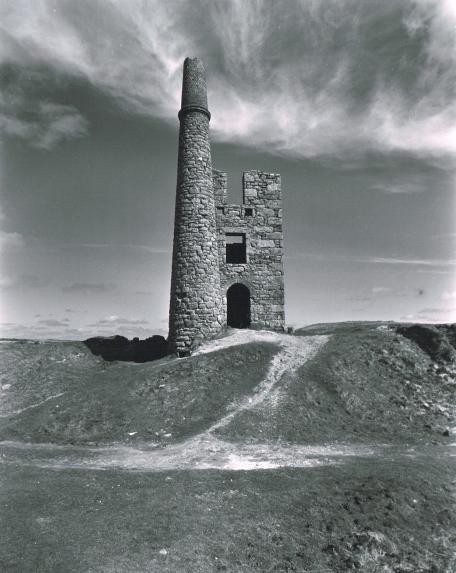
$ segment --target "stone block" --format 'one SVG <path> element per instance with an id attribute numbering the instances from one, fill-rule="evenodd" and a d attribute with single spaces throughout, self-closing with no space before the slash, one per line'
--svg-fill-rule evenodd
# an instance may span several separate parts
<path id="1" fill-rule="evenodd" d="M 270 240 L 260 239 L 258 242 L 258 247 L 261 248 L 271 247 L 275 247 L 275 245 L 274 240 Z"/>

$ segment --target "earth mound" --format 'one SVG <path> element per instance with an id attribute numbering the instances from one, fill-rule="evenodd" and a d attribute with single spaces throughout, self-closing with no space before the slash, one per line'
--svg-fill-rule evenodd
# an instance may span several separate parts
<path id="1" fill-rule="evenodd" d="M 90 354 L 82 343 L 5 344 L 2 348 L 9 382 L 0 407 L 0 439 L 23 439 L 36 442 L 83 443 L 141 442 L 151 440 L 159 444 L 174 442 L 206 430 L 225 416 L 228 422 L 213 430 L 223 440 L 282 441 L 296 444 L 398 442 L 419 443 L 444 442 L 456 432 L 456 361 L 441 362 L 440 356 L 453 356 L 447 349 L 449 329 L 416 328 L 376 323 L 315 326 L 297 331 L 295 335 L 248 331 L 233 331 L 225 337 L 213 341 L 184 360 L 169 356 L 150 362 L 144 361 L 140 343 L 133 344 L 121 337 L 91 340 L 92 352 L 107 358 L 106 362 Z M 156 357 L 165 354 L 165 340 L 158 337 L 150 345 Z M 313 355 L 308 355 L 306 348 L 324 338 L 324 342 Z M 120 354 L 143 364 L 132 365 L 118 360 Z M 424 344 L 421 334 L 431 332 Z M 430 345 L 437 333 L 439 344 Z"/>
<path id="2" fill-rule="evenodd" d="M 439 325 L 435 325 L 414 324 L 412 325 L 402 325 L 396 328 L 398 333 L 413 341 L 433 360 L 437 362 L 450 362 L 456 360 L 456 324 L 450 325 L 445 324 Z"/>
<path id="3" fill-rule="evenodd" d="M 456 364 L 446 344 L 454 344 L 454 328 L 446 325 L 419 328 L 389 323 L 324 324 L 298 330 L 295 335 L 239 330 L 204 345 L 189 358 L 168 357 L 141 364 L 95 357 L 84 343 L 67 342 L 5 341 L 0 345 L 0 424 L 3 506 L 0 518 L 0 552 L 4 571 L 122 571 L 130 573 L 149 570 L 246 573 L 256 571 L 362 571 L 366 573 L 451 573 L 456 571 L 456 520 L 455 504 Z"/>

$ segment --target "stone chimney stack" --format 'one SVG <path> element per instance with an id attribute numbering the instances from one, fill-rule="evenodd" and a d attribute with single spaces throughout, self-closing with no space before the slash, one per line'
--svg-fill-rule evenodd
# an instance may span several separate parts
<path id="1" fill-rule="evenodd" d="M 218 333 L 223 322 L 220 283 L 216 220 L 209 132 L 210 113 L 208 109 L 205 71 L 202 62 L 197 58 L 186 58 L 184 63 L 181 108 L 178 115 L 180 123 L 174 233 L 169 324 L 169 338 L 170 350 L 180 356 L 186 356 L 204 340 Z"/>

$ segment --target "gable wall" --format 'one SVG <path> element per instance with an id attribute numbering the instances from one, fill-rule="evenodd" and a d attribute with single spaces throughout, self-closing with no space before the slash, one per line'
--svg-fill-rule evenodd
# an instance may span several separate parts
<path id="1" fill-rule="evenodd" d="M 218 241 L 220 277 L 224 317 L 226 324 L 226 290 L 233 284 L 237 282 L 243 283 L 249 288 L 251 297 L 251 319 L 253 328 L 268 328 L 282 331 L 284 327 L 283 235 L 282 224 L 282 203 L 280 175 L 256 171 L 248 171 L 243 173 L 243 205 L 231 205 L 227 203 L 227 178 L 225 173 L 213 169 L 213 182 L 216 207 L 216 220 Z M 247 260 L 246 264 L 227 264 L 225 255 L 226 251 L 225 238 L 226 233 L 246 233 Z M 246 208 L 253 208 L 253 216 L 246 216 L 245 212 Z"/>

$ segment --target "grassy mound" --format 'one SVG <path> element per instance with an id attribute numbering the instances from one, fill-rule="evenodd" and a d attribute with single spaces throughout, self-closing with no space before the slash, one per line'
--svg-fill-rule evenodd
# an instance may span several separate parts
<path id="1" fill-rule="evenodd" d="M 274 344 L 258 343 L 231 347 L 214 353 L 195 356 L 184 360 L 168 359 L 145 364 L 108 363 L 93 356 L 82 344 L 50 342 L 36 345 L 11 343 L 9 350 L 4 343 L 2 350 L 5 356 L 4 385 L 9 386 L 4 393 L 10 398 L 5 401 L 0 422 L 0 439 L 63 443 L 89 443 L 145 440 L 163 442 L 181 439 L 204 430 L 222 416 L 230 403 L 250 392 L 264 378 L 270 361 L 278 349 Z"/>
<path id="2" fill-rule="evenodd" d="M 327 333 L 331 337 L 317 355 L 295 371 L 289 369 L 255 409 L 243 409 L 217 432 L 234 441 L 273 442 L 279 450 L 281 441 L 308 444 L 344 442 L 390 445 L 375 449 L 376 455 L 345 457 L 330 465 L 248 471 L 207 470 L 195 467 L 185 470 L 149 471 L 53 466 L 41 447 L 36 459 L 25 448 L 5 446 L 2 453 L 0 532 L 0 570 L 10 573 L 33 571 L 74 573 L 117 571 L 136 573 L 140 571 L 232 572 L 295 571 L 386 573 L 453 573 L 456 569 L 455 455 L 443 431 L 455 426 L 456 383 L 453 363 L 443 358 L 454 330 L 427 333 L 411 331 L 401 334 L 391 325 L 345 323 L 340 325 L 319 325 L 297 332 L 301 337 Z M 147 364 L 108 363 L 93 356 L 83 344 L 9 342 L 0 344 L 2 397 L 0 401 L 0 439 L 74 444 L 154 441 L 162 445 L 200 433 L 225 416 L 231 405 L 254 393 L 280 349 L 272 343 L 254 342 L 180 360 L 168 358 Z M 76 458 L 79 448 L 68 448 Z"/>
<path id="3" fill-rule="evenodd" d="M 84 345 L 76 343 L 15 343 L 2 344 L 5 390 L 0 421 L 0 439 L 69 443 L 151 440 L 161 443 L 181 439 L 205 430 L 226 413 L 230 404 L 253 392 L 266 375 L 272 358 L 279 349 L 271 343 L 257 342 L 235 346 L 182 360 L 167 358 L 152 363 L 137 365 L 116 362 L 108 363 L 91 355 Z M 298 331 L 297 335 L 331 334 L 329 340 L 317 355 L 296 371 L 286 371 L 269 396 L 253 409 L 245 409 L 218 431 L 226 440 L 281 441 L 309 444 L 341 442 L 395 442 L 448 441 L 456 424 L 456 387 L 454 362 L 435 361 L 435 353 L 423 347 L 422 330 L 418 341 L 413 340 L 414 330 L 402 330 L 376 323 L 346 323 L 337 325 L 319 325 Z"/>
<path id="4" fill-rule="evenodd" d="M 219 430 L 223 436 L 230 439 L 279 440 L 302 443 L 314 443 L 343 441 L 366 442 L 388 442 L 447 441 L 452 427 L 456 426 L 456 371 L 451 364 L 436 363 L 419 345 L 386 326 L 379 328 L 377 323 L 326 325 L 298 331 L 298 335 L 330 334 L 331 338 L 319 353 L 299 370 L 297 374 L 286 374 L 277 395 L 260 409 L 243 411 L 228 427 Z"/>

